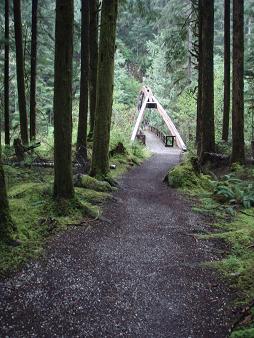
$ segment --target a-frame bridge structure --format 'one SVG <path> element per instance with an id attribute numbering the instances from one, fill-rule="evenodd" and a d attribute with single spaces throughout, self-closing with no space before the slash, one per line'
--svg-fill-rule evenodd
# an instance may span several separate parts
<path id="1" fill-rule="evenodd" d="M 178 148 L 184 151 L 186 150 L 186 146 L 180 135 L 171 118 L 170 118 L 165 110 L 153 94 L 151 89 L 147 86 L 143 86 L 140 92 L 139 99 L 138 107 L 138 111 L 139 113 L 132 133 L 131 140 L 134 141 L 137 136 L 138 133 L 142 122 L 144 117 L 145 111 L 146 108 L 155 109 L 158 111 L 165 123 L 169 131 L 171 137 L 174 137 L 176 145 L 178 146 Z"/>

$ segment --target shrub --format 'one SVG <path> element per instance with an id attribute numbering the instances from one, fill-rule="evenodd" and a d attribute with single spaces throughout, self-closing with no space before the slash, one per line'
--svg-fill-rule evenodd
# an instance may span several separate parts
<path id="1" fill-rule="evenodd" d="M 191 163 L 189 161 L 182 163 L 179 165 L 170 170 L 168 174 L 168 184 L 174 188 L 180 188 L 188 190 L 192 190 L 194 191 L 198 189 L 209 190 L 211 190 L 212 186 L 212 182 L 210 176 L 196 173 L 195 172 L 193 168 Z"/>

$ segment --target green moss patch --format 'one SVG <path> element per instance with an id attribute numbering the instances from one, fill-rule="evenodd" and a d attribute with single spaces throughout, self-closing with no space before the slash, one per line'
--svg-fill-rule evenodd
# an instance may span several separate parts
<path id="1" fill-rule="evenodd" d="M 168 173 L 168 182 L 171 187 L 175 188 L 179 188 L 185 190 L 189 192 L 194 193 L 201 190 L 203 191 L 208 190 L 206 191 L 211 191 L 212 187 L 212 184 L 211 177 L 207 175 L 196 173 L 194 172 L 192 164 L 188 161 L 180 164 L 171 169 Z"/>
<path id="2" fill-rule="evenodd" d="M 196 204 L 193 209 L 198 212 L 204 213 L 214 217 L 217 223 L 213 225 L 218 230 L 211 234 L 199 236 L 200 238 L 207 239 L 220 239 L 224 241 L 229 249 L 225 256 L 222 260 L 210 263 L 209 265 L 219 270 L 234 288 L 238 289 L 241 293 L 241 299 L 237 300 L 241 306 L 254 300 L 254 210 L 253 206 L 254 198 L 254 170 L 251 168 L 240 166 L 236 164 L 232 166 L 231 171 L 222 177 L 216 179 L 216 177 L 195 173 L 190 161 L 187 161 L 170 170 L 168 174 L 168 181 L 171 186 L 180 189 L 197 198 Z M 254 311 L 252 308 L 252 314 L 248 314 L 248 323 L 244 321 L 239 326 L 231 335 L 232 338 L 241 337 L 249 338 L 254 337 Z"/>
<path id="3" fill-rule="evenodd" d="M 46 238 L 62 230 L 64 230 L 70 225 L 78 224 L 87 216 L 95 218 L 99 217 L 101 212 L 99 205 L 108 197 L 108 193 L 103 192 L 99 192 L 89 189 L 75 188 L 75 198 L 69 201 L 63 200 L 55 201 L 52 197 L 52 186 L 53 178 L 47 170 L 43 177 L 44 181 L 41 180 L 41 173 L 33 169 L 14 168 L 8 167 L 7 172 L 9 205 L 12 218 L 17 228 L 16 236 L 22 243 L 16 247 L 9 246 L 0 241 L 0 275 L 4 275 L 9 272 L 15 269 L 32 257 L 36 257 L 43 252 L 43 248 Z"/>
<path id="4" fill-rule="evenodd" d="M 114 189 L 108 182 L 104 181 L 97 180 L 97 179 L 88 175 L 80 175 L 75 178 L 75 186 L 78 187 L 94 190 L 100 192 L 112 192 Z"/>
<path id="5" fill-rule="evenodd" d="M 0 241 L 0 277 L 16 269 L 29 259 L 36 257 L 42 253 L 45 241 L 48 237 L 66 229 L 70 225 L 76 225 L 88 217 L 96 218 L 100 217 L 103 203 L 115 189 L 109 182 L 98 180 L 87 175 L 78 176 L 76 180 L 75 197 L 71 201 L 61 200 L 55 201 L 52 197 L 53 178 L 54 172 L 53 168 L 31 167 L 32 168 L 20 167 L 16 167 L 4 165 L 11 215 L 13 220 L 17 228 L 15 239 L 19 239 L 22 243 L 18 246 L 9 246 L 5 243 Z M 116 155 L 110 158 L 110 163 L 116 165 L 116 169 L 112 169 L 109 178 L 115 178 L 126 171 L 129 167 L 135 164 L 139 164 L 150 155 L 144 147 L 135 143 L 133 144 L 127 144 L 125 153 Z M 48 153 L 45 146 L 45 152 L 43 146 L 37 151 L 48 159 L 52 158 L 51 149 Z M 32 163 L 35 155 L 26 158 L 27 163 Z"/>

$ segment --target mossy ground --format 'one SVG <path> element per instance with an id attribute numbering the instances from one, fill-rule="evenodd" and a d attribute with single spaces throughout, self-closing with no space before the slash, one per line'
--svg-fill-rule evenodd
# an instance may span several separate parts
<path id="1" fill-rule="evenodd" d="M 191 163 L 188 161 L 179 165 L 171 170 L 168 175 L 168 180 L 169 184 L 196 198 L 197 202 L 193 208 L 196 212 L 201 212 L 214 218 L 214 227 L 218 230 L 211 234 L 199 236 L 200 238 L 211 239 L 220 239 L 224 241 L 229 249 L 222 260 L 210 264 L 220 270 L 233 287 L 241 292 L 237 305 L 243 305 L 254 300 L 254 207 L 244 209 L 242 205 L 233 206 L 234 214 L 227 212 L 233 208 L 228 202 L 216 199 L 214 194 L 218 185 L 213 177 L 201 174 L 196 174 L 193 169 Z M 244 322 L 235 329 L 231 336 L 233 338 L 241 337 L 242 338 L 254 338 L 254 308 L 248 314 L 248 323 Z M 248 182 L 253 182 L 254 178 L 254 169 L 235 165 L 230 169 L 236 179 L 248 184 Z M 241 185 L 240 181 L 237 184 Z"/>
<path id="2" fill-rule="evenodd" d="M 101 213 L 101 207 L 103 203 L 113 189 L 102 188 L 101 182 L 95 185 L 75 188 L 75 198 L 69 201 L 64 200 L 56 201 L 52 198 L 53 174 L 53 169 L 49 168 L 42 168 L 34 167 L 28 168 L 5 165 L 4 167 L 7 185 L 10 209 L 12 218 L 17 227 L 15 238 L 20 240 L 21 244 L 15 247 L 0 241 L 0 276 L 4 276 L 17 268 L 31 258 L 36 257 L 42 253 L 45 242 L 51 235 L 64 230 L 70 225 L 81 224 L 79 223 L 88 217 L 98 218 Z M 110 175 L 115 178 L 126 171 L 128 167 L 141 163 L 144 158 L 147 157 L 147 152 L 141 147 L 136 145 L 124 155 L 116 156 L 110 159 L 110 163 L 116 165 L 116 169 L 112 170 Z M 26 162 L 32 161 L 32 158 L 27 157 Z M 43 150 L 43 156 L 47 153 Z"/>
<path id="3" fill-rule="evenodd" d="M 8 185 L 8 193 L 11 216 L 17 227 L 17 232 L 15 235 L 21 242 L 20 246 L 12 247 L 0 241 L 0 274 L 4 275 L 8 272 L 13 270 L 30 258 L 38 256 L 43 250 L 45 239 L 59 231 L 64 230 L 70 225 L 80 223 L 87 215 L 95 217 L 100 214 L 100 205 L 109 194 L 88 189 L 76 188 L 75 198 L 69 201 L 63 200 L 55 201 L 52 197 L 53 170 L 49 169 L 44 170 L 15 168 L 6 165 L 5 169 Z"/>

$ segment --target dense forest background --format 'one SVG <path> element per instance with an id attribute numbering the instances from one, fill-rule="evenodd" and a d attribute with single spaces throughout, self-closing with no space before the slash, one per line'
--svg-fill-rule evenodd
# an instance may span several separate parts
<path id="1" fill-rule="evenodd" d="M 71 226 L 83 225 L 84 219 L 101 220 L 103 203 L 118 186 L 116 178 L 128 168 L 140 163 L 151 154 L 138 140 L 131 142 L 131 133 L 138 114 L 139 93 L 143 85 L 149 86 L 176 125 L 187 147 L 187 153 L 181 152 L 180 161 L 164 175 L 164 182 L 195 197 L 199 204 L 195 210 L 216 219 L 221 231 L 214 235 L 226 242 L 231 253 L 216 265 L 229 279 L 232 285 L 243 292 L 243 303 L 250 303 L 249 309 L 253 308 L 254 287 L 253 282 L 253 238 L 254 174 L 253 167 L 254 145 L 254 0 L 101 0 L 12 0 L 5 0 L 0 3 L 0 125 L 0 276 L 6 274 L 42 252 L 46 238 Z M 150 124 L 166 134 L 168 130 L 158 112 L 147 108 L 144 125 Z"/>
<path id="2" fill-rule="evenodd" d="M 185 141 L 189 146 L 194 144 L 195 136 L 197 84 L 197 62 L 195 56 L 197 22 L 195 9 L 192 1 L 161 1 L 123 1 L 120 5 L 118 23 L 114 102 L 113 115 L 113 125 L 115 129 L 123 127 L 130 132 L 134 117 L 138 91 L 142 83 L 149 85 L 173 118 Z M 38 11 L 38 47 L 37 70 L 37 138 L 43 140 L 46 136 L 48 143 L 53 136 L 53 120 L 54 52 L 55 40 L 54 36 L 55 14 L 55 4 L 51 1 L 44 0 L 39 2 Z M 245 119 L 246 146 L 252 140 L 252 118 L 254 107 L 253 91 L 254 83 L 254 60 L 253 56 L 254 40 L 254 0 L 247 0 L 245 4 Z M 217 143 L 220 143 L 222 134 L 224 69 L 223 62 L 224 23 L 223 18 L 224 4 L 223 0 L 215 0 L 215 7 L 214 67 L 215 73 L 215 118 Z M 73 139 L 76 140 L 76 134 L 78 117 L 80 62 L 80 43 L 81 25 L 80 2 L 74 0 L 75 6 L 73 74 L 73 118 L 74 128 Z M 11 137 L 12 141 L 19 132 L 18 97 L 16 82 L 15 49 L 13 17 L 10 21 L 10 115 Z M 31 1 L 22 1 L 22 17 L 25 69 L 25 82 L 28 103 L 29 101 L 31 43 Z M 1 13 L 0 17 L 1 33 L 1 63 L 2 69 L 4 62 L 4 2 L 0 4 Z M 157 114 L 150 112 L 148 114 L 155 125 L 163 129 L 163 122 Z M 3 116 L 4 102 L 3 90 L 1 90 L 1 116 Z M 3 70 L 0 74 L 0 81 L 3 85 Z M 3 118 L 1 125 L 3 130 Z"/>

